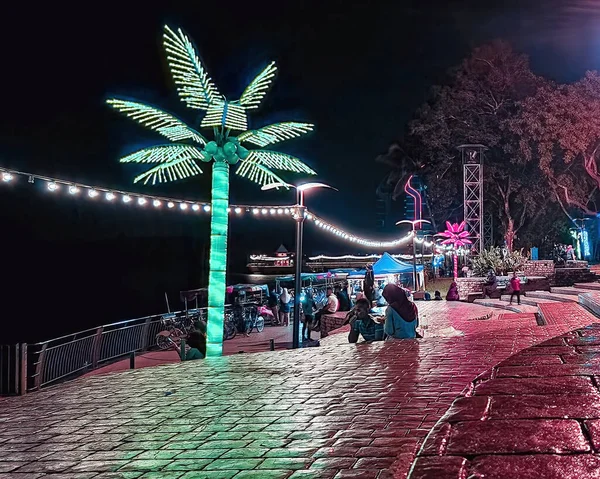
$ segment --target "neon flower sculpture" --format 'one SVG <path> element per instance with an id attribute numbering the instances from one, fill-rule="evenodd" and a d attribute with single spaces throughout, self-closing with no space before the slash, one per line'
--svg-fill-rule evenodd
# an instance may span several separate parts
<path id="1" fill-rule="evenodd" d="M 446 231 L 437 234 L 436 236 L 441 236 L 447 239 L 442 241 L 442 245 L 450 245 L 454 247 L 453 258 L 453 267 L 454 279 L 456 280 L 458 276 L 458 263 L 456 250 L 457 248 L 472 244 L 472 241 L 468 239 L 469 233 L 465 229 L 465 222 L 457 223 L 453 224 L 446 220 Z"/>
<path id="2" fill-rule="evenodd" d="M 123 99 L 109 99 L 108 104 L 137 122 L 165 137 L 169 143 L 141 149 L 122 158 L 123 163 L 152 163 L 157 164 L 135 178 L 134 182 L 155 184 L 183 179 L 203 173 L 200 164 L 212 162 L 212 189 L 207 338 L 207 354 L 211 356 L 221 355 L 222 351 L 227 255 L 229 189 L 229 171 L 231 166 L 238 165 L 235 173 L 261 185 L 272 183 L 288 184 L 272 171 L 283 170 L 297 173 L 316 174 L 313 170 L 300 160 L 290 155 L 263 148 L 302 135 L 313 130 L 313 124 L 294 122 L 275 123 L 253 130 L 248 129 L 247 111 L 259 108 L 272 83 L 277 68 L 274 63 L 269 64 L 246 88 L 238 100 L 230 101 L 223 96 L 209 77 L 192 43 L 180 28 L 176 32 L 165 25 L 163 40 L 168 65 L 180 98 L 188 108 L 206 112 L 198 127 L 212 130 L 212 140 L 171 114 L 147 104 Z M 259 148 L 246 149 L 252 145 Z"/>

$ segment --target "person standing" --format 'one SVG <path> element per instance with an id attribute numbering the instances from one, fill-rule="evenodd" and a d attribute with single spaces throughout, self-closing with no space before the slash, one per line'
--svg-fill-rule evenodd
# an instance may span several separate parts
<path id="1" fill-rule="evenodd" d="M 514 272 L 512 277 L 510 281 L 510 285 L 512 290 L 510 298 L 510 304 L 512 304 L 513 298 L 516 294 L 518 305 L 520 305 L 520 295 L 521 289 L 520 278 L 518 277 L 516 272 Z"/>
<path id="2" fill-rule="evenodd" d="M 373 268 L 374 267 L 370 264 L 366 266 L 366 270 L 363 289 L 364 289 L 364 295 L 368 301 L 372 302 L 374 298 L 374 289 L 375 281 Z"/>
<path id="3" fill-rule="evenodd" d="M 338 284 L 335 288 L 335 294 L 338 300 L 339 305 L 338 311 L 350 311 L 351 307 L 349 298 L 346 291 L 340 286 Z"/>
<path id="4" fill-rule="evenodd" d="M 282 293 L 279 299 L 279 317 L 280 323 L 284 326 L 289 326 L 289 317 L 291 309 L 291 305 L 290 303 L 291 297 L 289 293 L 287 288 L 283 288 Z"/>
<path id="5" fill-rule="evenodd" d="M 268 299 L 267 305 L 271 310 L 273 314 L 273 321 L 277 326 L 279 323 L 279 313 L 278 306 L 279 298 L 275 289 L 273 289 L 270 293 Z"/>
<path id="6" fill-rule="evenodd" d="M 314 299 L 312 288 L 308 288 L 305 292 L 301 297 L 301 302 L 303 314 L 303 322 L 302 335 L 303 341 L 311 341 L 311 331 L 310 326 L 314 321 L 314 308 L 315 304 Z"/>

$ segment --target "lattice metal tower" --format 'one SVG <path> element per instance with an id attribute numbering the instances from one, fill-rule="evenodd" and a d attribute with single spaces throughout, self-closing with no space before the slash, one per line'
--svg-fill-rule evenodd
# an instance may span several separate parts
<path id="1" fill-rule="evenodd" d="M 493 220 L 493 216 L 489 213 L 484 213 L 484 224 L 483 228 L 484 240 L 484 248 L 489 248 L 494 246 L 494 239 Z"/>
<path id="2" fill-rule="evenodd" d="M 484 153 L 487 148 L 483 145 L 479 144 L 467 144 L 458 146 L 462 156 L 464 191 L 464 220 L 466 224 L 466 229 L 470 232 L 473 243 L 473 249 L 480 253 L 484 248 L 484 231 L 483 190 L 483 167 Z"/>

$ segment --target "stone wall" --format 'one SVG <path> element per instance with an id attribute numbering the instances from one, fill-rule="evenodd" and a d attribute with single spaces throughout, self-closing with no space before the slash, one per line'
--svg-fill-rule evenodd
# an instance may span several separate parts
<path id="1" fill-rule="evenodd" d="M 582 283 L 593 282 L 597 280 L 596 274 L 590 271 L 589 268 L 557 268 L 555 274 L 552 279 L 552 286 L 571 286 L 575 283 Z"/>
<path id="2" fill-rule="evenodd" d="M 548 277 L 554 274 L 555 270 L 554 263 L 552 260 L 541 260 L 537 261 L 527 261 L 524 267 L 524 272 L 523 270 L 525 276 L 541 276 Z"/>
<path id="3" fill-rule="evenodd" d="M 470 277 L 468 278 L 456 278 L 457 286 L 460 298 L 465 301 L 467 300 L 469 294 L 476 293 L 483 293 L 483 286 L 485 282 L 485 278 L 479 277 Z"/>

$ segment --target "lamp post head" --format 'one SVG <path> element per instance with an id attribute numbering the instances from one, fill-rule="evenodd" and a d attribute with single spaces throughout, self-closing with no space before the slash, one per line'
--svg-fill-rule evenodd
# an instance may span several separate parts
<path id="1" fill-rule="evenodd" d="M 289 189 L 296 186 L 293 185 L 281 182 L 276 182 L 272 183 L 266 184 L 261 187 L 261 190 L 266 191 L 266 190 L 277 189 L 282 188 Z"/>
<path id="2" fill-rule="evenodd" d="M 337 189 L 329 185 L 323 183 L 315 182 L 308 182 L 310 183 L 306 183 L 299 185 L 295 186 L 295 187 L 298 191 L 302 191 L 302 192 L 310 189 L 319 188 L 326 188 L 338 191 Z"/>

